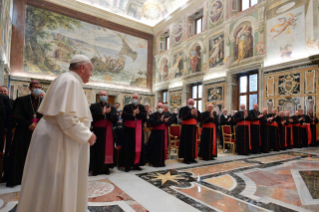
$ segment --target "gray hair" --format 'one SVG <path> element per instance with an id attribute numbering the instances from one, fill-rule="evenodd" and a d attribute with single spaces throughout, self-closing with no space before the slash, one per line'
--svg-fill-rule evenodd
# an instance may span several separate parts
<path id="1" fill-rule="evenodd" d="M 145 106 L 150 106 L 150 104 L 148 103 L 146 103 Z"/>

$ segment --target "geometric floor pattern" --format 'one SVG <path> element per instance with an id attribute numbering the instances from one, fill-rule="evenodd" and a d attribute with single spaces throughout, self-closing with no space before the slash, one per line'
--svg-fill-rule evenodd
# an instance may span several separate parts
<path id="1" fill-rule="evenodd" d="M 252 157 L 236 160 L 174 169 L 138 174 L 137 176 L 173 196 L 185 202 L 200 211 L 283 211 L 287 212 L 300 211 L 319 211 L 319 148 L 306 148 L 295 151 L 284 151 L 264 155 L 260 154 Z"/>

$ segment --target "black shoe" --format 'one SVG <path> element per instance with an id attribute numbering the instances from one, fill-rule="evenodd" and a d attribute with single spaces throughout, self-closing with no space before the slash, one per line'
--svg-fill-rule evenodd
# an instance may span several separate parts
<path id="1" fill-rule="evenodd" d="M 129 172 L 131 170 L 130 167 L 126 167 L 124 171 L 127 172 Z"/>
<path id="2" fill-rule="evenodd" d="M 190 161 L 190 163 L 199 163 L 195 160 L 191 160 L 193 161 Z"/>
<path id="3" fill-rule="evenodd" d="M 185 161 L 184 159 L 183 163 L 187 164 L 191 164 L 189 161 Z"/>
<path id="4" fill-rule="evenodd" d="M 107 175 L 111 174 L 110 173 L 110 171 L 108 167 L 103 173 Z"/>
<path id="5" fill-rule="evenodd" d="M 92 172 L 92 176 L 96 176 L 100 174 L 98 173 L 100 172 L 94 171 Z"/>
<path id="6" fill-rule="evenodd" d="M 133 167 L 133 170 L 141 171 L 143 169 L 138 166 L 134 166 L 136 167 Z"/>

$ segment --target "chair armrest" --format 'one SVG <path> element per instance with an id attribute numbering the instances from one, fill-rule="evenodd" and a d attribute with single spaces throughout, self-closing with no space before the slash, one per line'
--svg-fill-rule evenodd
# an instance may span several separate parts
<path id="1" fill-rule="evenodd" d="M 170 137 L 176 139 L 179 137 L 177 136 L 176 136 L 169 134 Z"/>
<path id="2" fill-rule="evenodd" d="M 232 137 L 233 134 L 227 134 L 225 133 L 222 135 Z"/>

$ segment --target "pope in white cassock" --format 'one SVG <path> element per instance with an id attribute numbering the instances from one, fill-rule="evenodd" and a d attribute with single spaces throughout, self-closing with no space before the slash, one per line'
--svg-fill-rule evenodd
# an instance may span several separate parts
<path id="1" fill-rule="evenodd" d="M 89 146 L 95 143 L 96 137 L 90 130 L 90 125 L 92 121 L 92 117 L 82 85 L 88 82 L 92 72 L 93 66 L 88 57 L 81 55 L 77 55 L 72 58 L 70 65 L 70 71 L 61 75 L 52 82 L 38 111 L 43 117 L 37 126 L 33 134 L 26 161 L 23 175 L 21 193 L 17 211 L 20 212 L 87 212 L 88 192 L 88 182 Z"/>

